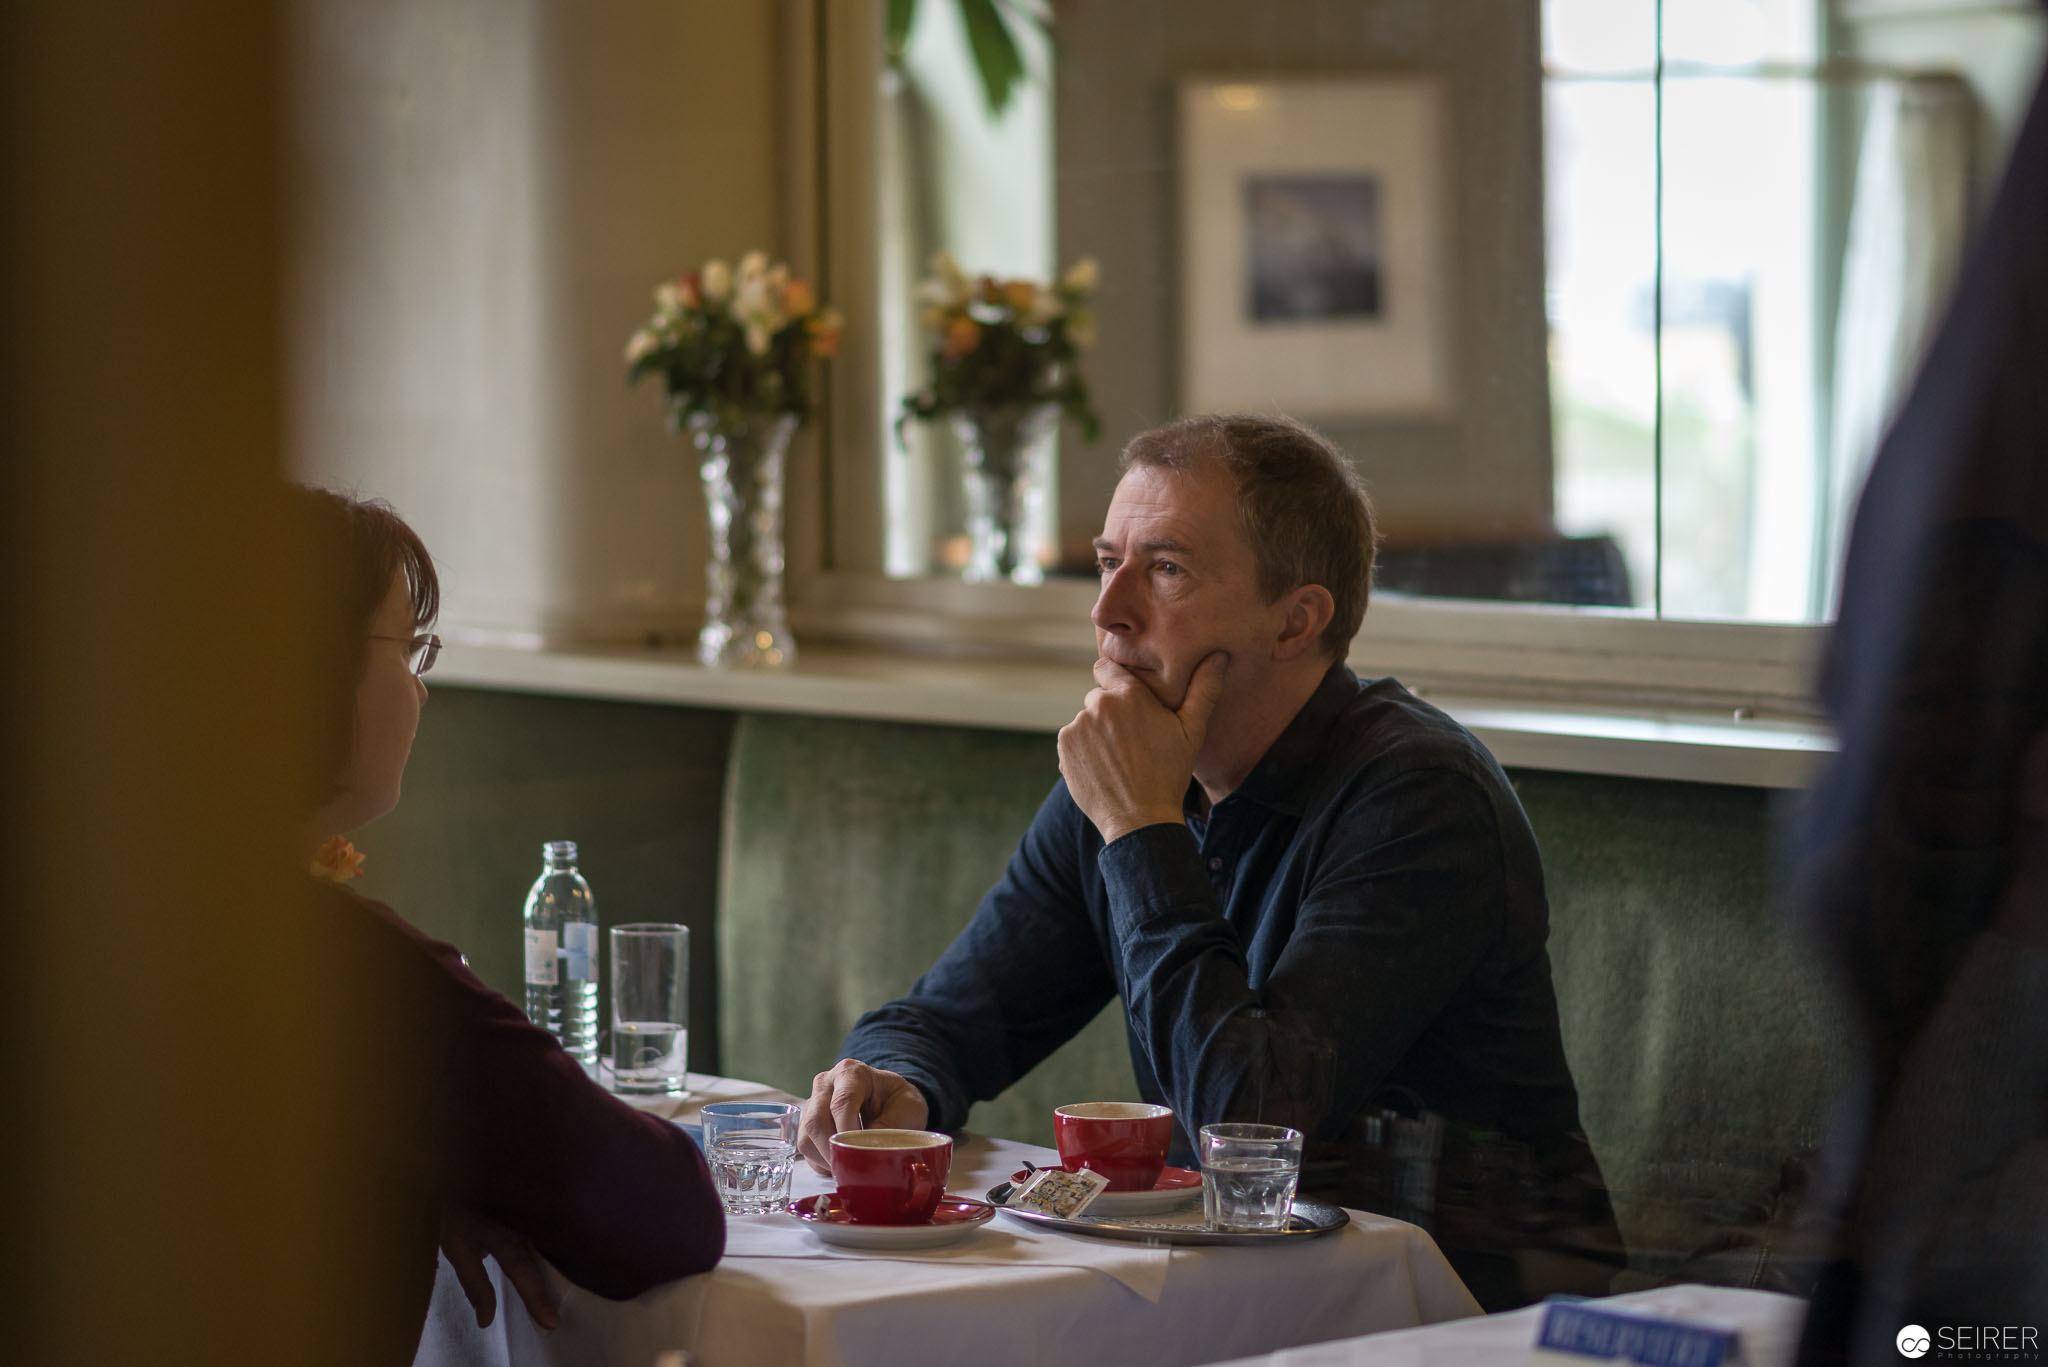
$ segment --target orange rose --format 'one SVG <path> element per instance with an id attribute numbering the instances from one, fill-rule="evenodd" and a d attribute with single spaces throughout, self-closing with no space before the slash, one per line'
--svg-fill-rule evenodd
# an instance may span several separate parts
<path id="1" fill-rule="evenodd" d="M 947 323 L 943 340 L 942 353 L 947 360 L 956 360 L 972 352 L 978 344 L 981 328 L 972 318 L 962 314 L 955 314 Z"/>
<path id="2" fill-rule="evenodd" d="M 1027 280 L 1012 280 L 1001 286 L 1005 301 L 1015 313 L 1024 314 L 1032 309 L 1037 295 L 1037 286 Z"/>
<path id="3" fill-rule="evenodd" d="M 342 884 L 361 876 L 361 867 L 365 858 L 344 836 L 336 835 L 329 838 L 321 845 L 310 863 L 309 871 L 314 877 L 337 884 Z"/>
<path id="4" fill-rule="evenodd" d="M 695 308 L 699 306 L 701 298 L 699 276 L 697 272 L 689 272 L 678 280 L 678 291 L 682 304 L 688 308 Z"/>
<path id="5" fill-rule="evenodd" d="M 816 305 L 815 293 L 807 281 L 799 277 L 793 277 L 787 282 L 784 298 L 785 309 L 789 314 L 800 317 L 811 313 Z"/>
<path id="6" fill-rule="evenodd" d="M 1002 288 L 992 276 L 984 275 L 979 278 L 978 291 L 981 302 L 991 306 L 1000 305 L 1003 300 Z"/>

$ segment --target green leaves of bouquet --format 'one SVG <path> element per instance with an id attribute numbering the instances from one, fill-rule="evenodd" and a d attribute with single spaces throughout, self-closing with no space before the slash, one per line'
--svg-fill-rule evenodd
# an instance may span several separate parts
<path id="1" fill-rule="evenodd" d="M 837 311 L 819 304 L 812 286 L 781 263 L 770 264 L 765 252 L 753 251 L 742 257 L 736 270 L 718 258 L 676 280 L 663 282 L 654 290 L 655 312 L 631 337 L 625 349 L 629 384 L 653 374 L 662 377 L 667 395 L 669 426 L 680 433 L 692 413 L 704 413 L 723 428 L 766 415 L 789 413 L 806 421 L 813 409 L 812 359 L 836 355 L 843 324 Z"/>
<path id="2" fill-rule="evenodd" d="M 1049 285 L 1026 279 L 999 280 L 986 274 L 970 281 L 950 256 L 942 252 L 933 258 L 932 274 L 919 286 L 920 320 L 931 344 L 929 383 L 904 398 L 896 427 L 913 418 L 926 422 L 949 413 L 1005 405 L 1056 403 L 1091 442 L 1099 435 L 1101 425 L 1078 365 L 1080 352 L 1094 342 L 1095 322 L 1090 304 L 1098 282 L 1097 263 L 1084 257 Z"/>

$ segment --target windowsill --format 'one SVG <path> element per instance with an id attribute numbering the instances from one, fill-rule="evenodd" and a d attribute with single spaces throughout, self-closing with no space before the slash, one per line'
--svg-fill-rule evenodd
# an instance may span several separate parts
<path id="1" fill-rule="evenodd" d="M 868 649 L 806 645 L 796 667 L 782 672 L 706 670 L 683 650 L 537 649 L 450 643 L 430 683 L 539 694 L 748 711 L 781 712 L 1052 733 L 1071 719 L 1092 682 L 1087 665 L 1057 661 L 928 656 Z M 1798 788 L 1808 784 L 1834 745 L 1826 727 L 1812 720 L 1740 717 L 1727 713 L 1525 702 L 1429 691 L 1423 694 L 1471 729 L 1506 767 L 1773 788 Z"/>

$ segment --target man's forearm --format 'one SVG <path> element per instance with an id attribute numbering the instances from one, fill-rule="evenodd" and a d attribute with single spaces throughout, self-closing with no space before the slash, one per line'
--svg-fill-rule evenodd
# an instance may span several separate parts
<path id="1" fill-rule="evenodd" d="M 1271 1025 L 1250 982 L 1248 964 L 1204 871 L 1193 835 L 1183 825 L 1143 827 L 1104 847 L 1099 860 L 1109 898 L 1112 929 L 1121 959 L 1117 975 L 1130 1026 L 1188 1133 L 1217 1120 L 1266 1118 L 1270 1113 L 1268 1086 L 1279 1081 L 1269 1043 Z M 1298 1108 L 1283 1106 L 1291 1117 Z"/>

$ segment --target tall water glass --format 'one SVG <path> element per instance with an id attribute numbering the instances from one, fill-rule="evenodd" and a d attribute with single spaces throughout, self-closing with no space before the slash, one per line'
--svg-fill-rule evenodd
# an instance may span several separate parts
<path id="1" fill-rule="evenodd" d="M 1198 1136 L 1206 1223 L 1212 1230 L 1234 1232 L 1269 1232 L 1283 1229 L 1289 1217 L 1300 1174 L 1303 1140 L 1301 1132 L 1287 1127 L 1245 1123 L 1225 1123 L 1203 1126 Z"/>
<path id="2" fill-rule="evenodd" d="M 740 1215 L 780 1212 L 788 1202 L 795 1165 L 800 1106 L 779 1103 L 726 1102 L 707 1105 L 701 1114 L 704 1147 L 721 1201 L 729 1214 Z"/>
<path id="3" fill-rule="evenodd" d="M 635 1094 L 680 1094 L 685 1091 L 687 1062 L 687 995 L 689 940 L 687 927 L 670 923 L 644 923 L 616 926 L 610 931 L 611 1055 L 614 1091 Z"/>

